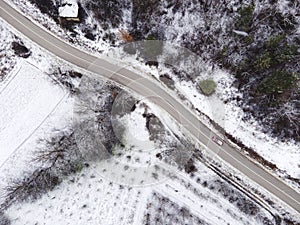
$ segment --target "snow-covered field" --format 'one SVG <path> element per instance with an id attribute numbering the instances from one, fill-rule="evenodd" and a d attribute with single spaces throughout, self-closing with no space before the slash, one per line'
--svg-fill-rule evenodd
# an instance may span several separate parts
<path id="1" fill-rule="evenodd" d="M 147 128 L 147 120 L 144 114 L 159 113 L 152 105 L 141 101 L 132 112 L 117 118 L 124 127 L 124 134 L 118 137 L 123 145 L 118 146 L 114 149 L 112 158 L 98 163 L 92 163 L 77 174 L 72 174 L 53 190 L 34 201 L 14 204 L 5 213 L 14 224 L 144 224 L 276 224 L 275 218 L 266 210 L 237 190 L 199 162 L 195 162 L 196 171 L 190 174 L 178 169 L 175 164 L 170 165 L 158 159 L 157 154 L 167 152 L 170 144 L 180 145 L 172 132 L 172 128 L 183 137 L 174 124 L 168 124 L 159 117 L 168 131 L 163 143 L 152 139 Z M 25 39 L 24 43 L 32 50 L 32 56 L 25 60 L 20 60 L 11 72 L 0 85 L 0 103 L 2 107 L 0 117 L 0 161 L 2 165 L 0 169 L 0 188 L 5 187 L 12 177 L 21 177 L 23 172 L 32 170 L 36 166 L 29 163 L 34 151 L 39 148 L 38 140 L 48 138 L 62 131 L 70 129 L 73 113 L 73 99 L 65 88 L 54 83 L 48 75 L 54 65 L 62 63 L 43 52 L 36 46 Z M 291 145 L 289 154 L 285 153 L 288 147 L 285 143 L 278 143 L 260 132 L 255 123 L 251 124 L 241 121 L 242 113 L 236 105 L 222 103 L 236 91 L 231 89 L 232 79 L 229 75 L 219 70 L 209 71 L 209 65 L 203 65 L 203 70 L 198 79 L 212 77 L 218 84 L 216 92 L 212 97 L 204 97 L 198 90 L 196 84 L 183 81 L 172 76 L 176 89 L 188 99 L 187 104 L 196 108 L 216 121 L 228 131 L 248 145 L 254 148 L 269 160 L 274 162 L 279 168 L 296 177 L 300 175 L 298 146 Z M 117 56 L 136 69 L 144 71 L 144 75 L 154 75 L 159 81 L 159 74 L 170 73 L 166 67 L 150 68 L 137 61 L 118 53 Z M 1 21 L 1 26 L 8 32 L 10 28 Z M 31 6 L 27 10 L 34 10 L 36 16 L 40 14 Z M 53 25 L 53 31 L 60 29 Z M 51 20 L 44 20 L 45 25 Z M 274 152 L 274 146 L 279 150 Z M 64 64 L 62 67 L 71 68 Z"/>
<path id="2" fill-rule="evenodd" d="M 253 120 L 243 121 L 244 113 L 237 105 L 235 101 L 229 101 L 234 96 L 242 97 L 232 85 L 233 81 L 233 77 L 229 74 L 216 68 L 212 69 L 211 65 L 199 64 L 195 64 L 201 68 L 197 79 L 210 78 L 214 79 L 218 83 L 216 93 L 210 97 L 206 97 L 200 93 L 197 83 L 188 81 L 183 81 L 163 66 L 158 69 L 145 66 L 143 62 L 134 59 L 135 56 L 126 57 L 117 50 L 115 54 L 107 51 L 114 48 L 100 38 L 93 42 L 85 38 L 83 34 L 76 28 L 79 34 L 75 38 L 70 36 L 70 33 L 62 29 L 50 18 L 41 14 L 31 3 L 21 0 L 15 0 L 14 2 L 24 13 L 45 26 L 50 27 L 51 31 L 62 38 L 70 39 L 75 46 L 87 49 L 91 49 L 95 55 L 100 53 L 98 52 L 108 53 L 110 58 L 116 58 L 122 60 L 122 64 L 127 64 L 136 69 L 143 71 L 144 75 L 148 76 L 152 73 L 159 81 L 159 76 L 163 74 L 169 74 L 176 85 L 175 86 L 177 92 L 187 98 L 187 104 L 195 109 L 199 110 L 224 128 L 229 133 L 245 144 L 246 146 L 251 148 L 268 161 L 275 164 L 279 168 L 278 174 L 282 176 L 289 175 L 298 179 L 300 178 L 300 161 L 299 144 L 280 142 L 268 134 L 263 133 L 257 122 Z M 193 24 L 197 21 L 198 25 L 204 26 L 201 19 L 187 13 L 182 21 L 179 11 L 177 12 L 171 26 L 168 27 L 168 39 L 173 40 L 175 33 L 178 37 L 188 32 L 193 32 L 197 26 L 190 27 L 189 24 Z M 124 10 L 124 22 L 122 26 L 129 26 L 130 20 L 130 10 Z M 88 15 L 86 22 L 90 25 L 98 23 L 92 17 Z M 184 65 L 187 71 L 196 66 L 193 63 Z M 166 21 L 171 16 L 172 12 L 171 7 L 165 17 Z M 101 29 L 96 33 L 102 33 L 101 26 L 97 26 L 97 29 Z M 222 23 L 218 22 L 218 26 L 222 28 L 221 24 L 227 22 L 222 20 Z M 115 29 L 113 32 L 118 33 Z M 179 66 L 180 64 L 174 66 Z"/>
<path id="3" fill-rule="evenodd" d="M 33 152 L 37 150 L 39 139 L 44 139 L 54 134 L 58 131 L 68 130 L 72 116 L 72 99 L 69 98 L 68 93 L 59 86 L 53 84 L 49 77 L 35 67 L 25 61 L 20 61 L 17 66 L 17 71 L 5 82 L 1 83 L 1 92 L 0 96 L 1 108 L 1 115 L 0 143 L 1 149 L 0 154 L 1 166 L 0 170 L 1 184 L 0 182 L 1 190 L 12 179 L 21 176 L 23 172 L 34 169 L 35 164 L 28 164 L 32 156 Z"/>
<path id="4" fill-rule="evenodd" d="M 192 177 L 177 168 L 164 163 L 159 163 L 158 170 L 165 175 L 164 179 L 154 178 L 152 182 L 139 182 L 140 178 L 147 179 L 147 175 L 141 176 L 141 171 L 152 171 L 150 163 L 157 159 L 149 157 L 161 151 L 158 146 L 151 151 L 142 149 L 137 140 L 142 140 L 151 143 L 148 132 L 143 131 L 146 122 L 141 114 L 141 107 L 129 115 L 125 115 L 122 119 L 125 125 L 126 135 L 124 139 L 128 142 L 130 149 L 123 148 L 115 149 L 114 153 L 122 152 L 126 161 L 116 157 L 109 160 L 90 164 L 89 168 L 84 168 L 80 173 L 70 176 L 59 186 L 34 202 L 15 204 L 7 210 L 6 214 L 14 224 L 125 224 L 156 224 L 160 221 L 164 224 L 201 224 L 200 221 L 205 224 L 259 224 L 274 223 L 274 219 L 270 213 L 257 205 L 238 191 L 230 186 L 201 163 L 196 163 L 197 170 Z M 136 134 L 137 130 L 142 129 L 134 139 L 131 134 Z M 118 165 L 128 166 L 123 168 Z M 140 124 L 137 129 L 136 124 Z M 143 161 L 145 159 L 149 159 L 149 161 Z M 155 183 L 155 179 L 160 181 Z M 130 154 L 130 160 L 127 159 Z M 137 157 L 141 159 L 136 161 Z M 123 177 L 123 179 L 115 179 Z"/>
<path id="5" fill-rule="evenodd" d="M 53 81 L 47 73 L 53 69 L 52 65 L 59 61 L 40 51 L 40 48 L 32 44 L 25 39 L 21 40 L 33 51 L 31 56 L 26 59 L 16 57 L 17 64 L 10 60 L 9 68 L 11 72 L 5 76 L 3 81 L 0 84 L 0 102 L 1 106 L 0 125 L 0 180 L 1 198 L 3 193 L 3 188 L 13 179 L 22 176 L 23 173 L 35 169 L 36 165 L 30 162 L 32 157 L 32 153 L 38 149 L 39 145 L 39 140 L 50 137 L 56 133 L 69 129 L 73 113 L 73 100 L 69 95 L 68 91 L 59 85 L 55 85 Z M 12 43 L 14 35 L 15 35 L 7 24 L 1 21 L 0 25 L 2 30 L 7 34 L 4 38 L 8 46 Z M 61 64 L 62 68 L 65 65 Z"/>
<path id="6" fill-rule="evenodd" d="M 66 93 L 59 87 L 51 84 L 50 79 L 45 76 L 42 72 L 35 67 L 25 62 L 20 62 L 17 66 L 19 67 L 15 74 L 14 74 L 8 78 L 0 90 L 1 117 L 0 120 L 1 127 L 0 128 L 0 133 L 1 159 L 0 164 L 2 165 L 6 159 L 24 143 L 40 126 L 66 97 Z"/>
<path id="7" fill-rule="evenodd" d="M 10 207 L 5 213 L 13 224 L 125 224 L 201 224 L 275 224 L 274 217 L 267 211 L 255 203 L 223 180 L 201 163 L 195 163 L 196 171 L 192 175 L 162 162 L 158 162 L 158 176 L 164 175 L 164 180 L 152 175 L 152 180 L 140 172 L 154 172 L 151 168 L 158 160 L 154 155 L 164 150 L 159 148 L 158 144 L 150 140 L 149 132 L 145 128 L 147 122 L 143 116 L 145 104 L 139 103 L 136 110 L 119 118 L 123 123 L 125 128 L 123 143 L 127 143 L 125 147 L 119 147 L 114 150 L 115 158 L 105 161 L 91 163 L 89 167 L 85 168 L 80 172 L 72 175 L 65 179 L 63 183 L 33 202 L 17 203 Z M 11 163 L 24 163 L 27 159 L 21 158 L 12 158 Z M 62 121 L 50 120 L 55 127 L 60 127 Z M 142 141 L 148 143 L 148 150 L 138 144 Z M 49 133 L 49 127 L 45 122 L 44 127 Z M 56 114 L 66 113 L 68 112 L 59 110 Z M 147 112 L 152 113 L 151 106 Z M 27 148 L 22 149 L 29 153 Z M 31 146 L 35 144 L 31 141 Z"/>
<path id="8" fill-rule="evenodd" d="M 250 201 L 244 198 L 233 189 L 226 187 L 226 183 L 215 183 L 217 176 L 201 164 L 197 165 L 198 171 L 196 177 L 192 178 L 188 177 L 185 173 L 177 171 L 166 181 L 152 186 L 132 187 L 107 180 L 99 175 L 98 171 L 102 168 L 100 164 L 91 165 L 91 168 L 84 169 L 81 173 L 70 177 L 61 185 L 38 200 L 33 203 L 17 204 L 10 208 L 7 212 L 8 217 L 16 224 L 119 224 L 158 224 L 158 220 L 163 221 L 163 224 L 201 224 L 197 221 L 205 221 L 205 224 L 273 224 L 274 220 L 268 212 L 256 206 Z M 222 195 L 228 192 L 231 193 L 227 199 Z M 237 208 L 245 208 L 243 213 Z M 184 214 L 181 210 L 185 209 Z M 157 196 L 161 196 L 159 200 Z M 190 213 L 193 217 L 189 216 Z"/>
<path id="9" fill-rule="evenodd" d="M 155 155 L 165 149 L 150 139 L 146 126 L 147 121 L 143 115 L 146 111 L 152 113 L 151 109 L 140 102 L 134 111 L 119 118 L 125 128 L 125 132 L 122 141 L 126 144 L 125 148 L 116 148 L 114 152 L 118 157 L 114 159 L 93 164 L 76 174 L 69 177 L 55 189 L 34 202 L 22 203 L 15 204 L 7 210 L 5 214 L 13 224 L 156 224 L 155 220 L 172 221 L 172 224 L 197 224 L 201 221 L 210 224 L 241 224 L 264 224 L 263 220 L 273 220 L 272 216 L 266 211 L 258 206 L 253 216 L 241 211 L 236 203 L 246 197 L 241 195 L 229 201 L 222 197 L 222 192 L 215 191 L 217 187 L 214 179 L 218 180 L 217 176 L 203 165 L 197 162 L 197 176 L 191 177 L 176 168 L 159 161 Z M 11 178 L 20 177 L 24 171 L 31 171 L 36 166 L 28 164 L 33 154 L 39 147 L 38 142 L 39 138 L 47 138 L 56 133 L 70 128 L 73 109 L 73 101 L 61 86 L 54 85 L 50 77 L 25 60 L 21 60 L 13 71 L 1 85 L 1 101 L 3 106 L 1 114 L 1 125 L 6 128 L 0 131 L 2 136 L 5 130 L 6 136 L 0 139 L 7 142 L 5 149 L 1 148 L 1 160 L 6 160 L 1 167 L 1 188 L 5 187 Z M 154 177 L 152 173 L 155 164 L 159 165 L 158 175 Z M 146 176 L 141 172 L 150 172 Z M 117 154 L 122 152 L 123 158 Z M 179 214 L 184 210 L 183 217 Z M 148 143 L 146 149 L 144 143 Z M 164 176 L 161 180 L 159 176 Z M 161 200 L 166 206 L 162 205 Z"/>

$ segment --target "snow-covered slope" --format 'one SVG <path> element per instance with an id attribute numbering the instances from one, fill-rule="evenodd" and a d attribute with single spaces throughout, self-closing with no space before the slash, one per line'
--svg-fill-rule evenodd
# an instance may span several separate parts
<path id="1" fill-rule="evenodd" d="M 206 167 L 191 154 L 194 150 L 192 144 L 182 143 L 186 138 L 174 124 L 169 124 L 159 116 L 161 111 L 142 101 L 124 115 L 117 117 L 118 123 L 123 125 L 122 135 L 116 137 L 122 142 L 114 147 L 110 159 L 87 164 L 82 170 L 65 178 L 65 180 L 53 190 L 46 193 L 40 199 L 14 204 L 5 212 L 13 224 L 140 224 L 264 224 L 276 224 L 281 216 L 277 209 L 271 209 L 272 213 L 229 184 Z M 5 100 L 3 109 L 12 113 L 2 113 L 11 119 L 6 120 L 0 117 L 6 129 L 5 135 L 0 131 L 2 144 L 12 140 L 18 140 L 14 143 L 8 142 L 7 152 L 12 151 L 20 143 L 24 143 L 0 168 L 1 187 L 5 186 L 13 177 L 22 178 L 24 171 L 30 172 L 36 166 L 29 163 L 33 152 L 45 146 L 37 145 L 39 139 L 51 138 L 61 131 L 69 130 L 73 113 L 73 97 L 67 97 L 68 90 L 56 79 L 62 74 L 55 77 L 46 73 L 55 71 L 56 66 L 67 66 L 43 52 L 27 40 L 23 40 L 32 51 L 32 56 L 18 65 L 2 84 L 4 95 L 0 94 Z M 214 71 L 205 70 L 211 66 L 204 64 L 201 77 L 213 76 L 218 84 L 215 96 L 205 97 L 199 93 L 195 83 L 179 80 L 174 75 L 175 87 L 188 98 L 187 104 L 199 109 L 234 133 L 250 125 L 246 123 L 240 127 L 239 112 L 235 105 L 230 108 L 221 104 L 231 93 L 231 79 L 229 75 L 218 70 Z M 160 73 L 171 72 L 163 67 L 156 68 L 145 67 L 141 62 L 129 57 L 128 62 L 133 62 L 133 66 L 159 78 Z M 109 117 L 103 118 L 103 114 L 91 106 L 90 110 L 99 122 L 109 122 Z M 166 130 L 154 136 L 152 132 L 162 128 Z M 125 60 L 127 56 L 117 53 L 117 57 Z M 92 100 L 101 98 L 101 94 L 97 92 Z M 36 15 L 40 15 L 36 8 L 27 8 L 34 11 Z M 225 110 L 221 113 L 214 115 L 215 110 Z M 297 164 L 297 156 L 290 155 L 296 160 L 291 162 Z M 57 31 L 61 29 L 53 25 L 52 29 Z M 15 139 L 15 130 L 21 134 Z M 284 168 L 290 169 L 284 164 L 277 164 Z M 85 42 L 81 35 L 78 40 Z M 44 16 L 43 22 L 49 25 Z M 113 90 L 109 97 L 114 98 Z M 245 138 L 252 131 L 247 131 Z M 189 163 L 189 169 L 184 165 Z M 33 63 L 38 69 L 29 64 Z M 253 139 L 250 144 L 258 140 Z M 187 16 L 184 20 L 189 21 Z"/>
<path id="2" fill-rule="evenodd" d="M 125 124 L 126 136 L 131 136 L 129 146 L 115 148 L 112 158 L 99 162 L 92 163 L 78 174 L 69 176 L 62 184 L 36 201 L 14 205 L 6 211 L 8 217 L 16 224 L 95 224 L 137 224 L 182 224 L 258 224 L 275 223 L 273 216 L 267 211 L 258 205 L 236 189 L 229 185 L 201 163 L 195 163 L 195 169 L 193 173 L 189 174 L 166 163 L 161 162 L 154 156 L 159 152 L 164 152 L 158 145 L 153 149 L 144 149 L 138 145 L 134 146 L 134 140 L 131 135 L 137 133 L 136 123 L 140 123 L 141 128 L 147 125 L 142 116 L 139 112 L 142 109 L 138 109 L 130 115 L 125 115 L 122 121 L 127 120 Z M 154 172 L 151 168 L 154 162 L 158 162 L 156 169 L 156 175 L 152 174 L 152 181 L 145 172 Z M 140 132 L 138 138 L 150 142 L 147 132 Z M 165 179 L 160 179 L 162 175 Z"/>
<path id="3" fill-rule="evenodd" d="M 130 56 L 126 62 L 126 56 L 118 54 L 109 55 L 113 58 L 117 58 L 137 69 L 155 75 L 158 80 L 163 75 L 167 74 L 176 85 L 176 92 L 188 100 L 187 104 L 200 111 L 219 124 L 228 133 L 258 154 L 265 160 L 275 165 L 280 176 L 300 179 L 299 152 L 299 143 L 283 142 L 271 136 L 261 124 L 250 116 L 241 106 L 244 96 L 236 89 L 235 79 L 232 75 L 218 69 L 218 65 L 206 64 L 203 60 L 210 61 L 222 48 L 224 51 L 234 45 L 236 40 L 232 38 L 233 34 L 247 38 L 247 32 L 241 33 L 242 27 L 233 28 L 229 26 L 238 23 L 241 8 L 251 9 L 252 1 L 244 1 L 243 4 L 235 0 L 224 4 L 218 1 L 203 1 L 202 3 L 162 1 L 145 2 L 139 5 L 135 2 L 125 1 L 121 3 L 110 1 L 113 9 L 109 12 L 105 11 L 106 2 L 97 3 L 97 2 L 82 1 L 82 6 L 85 11 L 84 21 L 80 24 L 72 25 L 72 29 L 64 30 L 49 17 L 42 15 L 35 6 L 25 0 L 14 0 L 13 2 L 19 6 L 27 16 L 31 15 L 33 19 L 47 27 L 64 39 L 69 40 L 76 46 L 92 50 L 96 55 L 102 52 L 112 54 L 108 50 L 121 43 L 117 38 L 120 30 L 132 31 L 132 36 L 138 40 L 146 38 L 159 38 L 172 42 L 176 46 L 184 46 L 197 53 L 200 61 L 196 63 L 172 65 L 182 70 L 177 73 L 171 70 L 166 70 L 161 62 L 158 72 L 155 68 L 145 68 L 143 59 L 135 60 L 137 55 Z M 297 4 L 280 1 L 273 6 L 269 2 L 253 1 L 256 6 L 255 13 L 264 15 L 264 10 L 271 8 L 278 11 L 282 16 L 297 15 Z M 216 93 L 210 97 L 206 97 L 200 93 L 197 83 L 200 79 L 212 78 L 218 83 Z M 266 37 L 271 35 L 271 28 L 263 24 L 258 33 L 263 33 Z M 192 74 L 192 79 L 182 79 L 182 73 L 189 73 L 196 67 L 197 74 Z M 226 57 L 236 62 L 240 60 L 241 56 L 235 52 Z M 86 38 L 88 30 L 92 30 L 91 34 L 94 40 Z M 255 34 L 255 40 L 261 38 Z M 247 10 L 246 15 L 253 11 Z M 157 4 L 156 8 L 151 6 Z"/>

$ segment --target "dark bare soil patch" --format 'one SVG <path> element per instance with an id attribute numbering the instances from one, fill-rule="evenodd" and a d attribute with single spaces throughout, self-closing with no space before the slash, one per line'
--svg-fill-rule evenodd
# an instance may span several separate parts
<path id="1" fill-rule="evenodd" d="M 167 87 L 173 90 L 174 90 L 175 86 L 174 88 L 174 82 L 170 76 L 166 74 L 164 75 L 160 75 L 160 77 L 159 77 L 162 82 L 166 85 L 167 85 Z"/>
<path id="2" fill-rule="evenodd" d="M 12 49 L 13 49 L 15 54 L 20 57 L 27 58 L 31 55 L 31 51 L 21 42 L 13 41 L 12 44 Z"/>

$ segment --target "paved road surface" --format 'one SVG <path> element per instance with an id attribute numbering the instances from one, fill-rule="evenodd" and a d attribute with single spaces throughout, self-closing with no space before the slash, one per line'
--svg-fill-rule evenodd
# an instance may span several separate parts
<path id="1" fill-rule="evenodd" d="M 211 136 L 214 135 L 211 130 L 200 122 L 195 114 L 185 107 L 181 102 L 177 100 L 165 91 L 162 86 L 150 80 L 141 77 L 140 75 L 126 69 L 112 64 L 107 61 L 86 53 L 71 46 L 53 36 L 33 23 L 15 10 L 2 0 L 0 2 L 0 16 L 15 28 L 21 32 L 33 41 L 53 54 L 69 62 L 94 73 L 99 76 L 110 79 L 124 86 L 140 95 L 151 99 L 152 102 L 163 109 L 179 122 L 183 126 L 195 137 L 223 160 L 241 172 L 284 202 L 291 207 L 300 213 L 300 194 L 289 186 L 266 171 L 245 157 L 232 147 L 226 144 L 221 147 L 211 141 Z"/>

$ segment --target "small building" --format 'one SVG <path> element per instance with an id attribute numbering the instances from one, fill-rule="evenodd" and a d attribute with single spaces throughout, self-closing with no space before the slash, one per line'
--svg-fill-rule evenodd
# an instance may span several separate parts
<path id="1" fill-rule="evenodd" d="M 76 0 L 62 0 L 61 3 L 61 5 L 58 10 L 59 14 L 59 17 L 68 21 L 79 21 L 78 14 L 79 8 L 78 4 Z"/>

